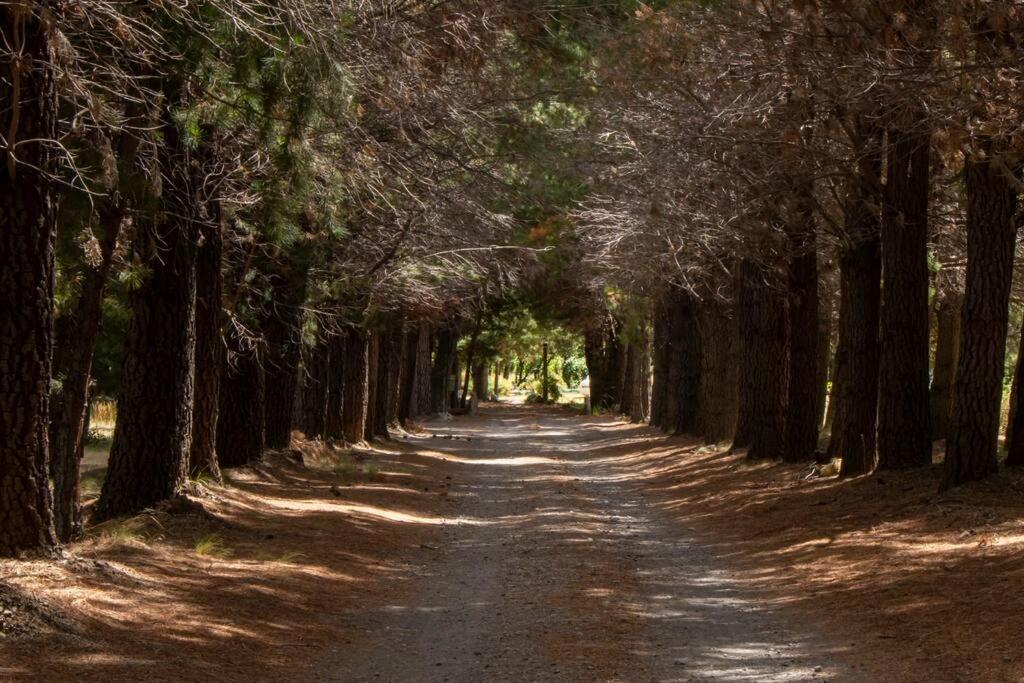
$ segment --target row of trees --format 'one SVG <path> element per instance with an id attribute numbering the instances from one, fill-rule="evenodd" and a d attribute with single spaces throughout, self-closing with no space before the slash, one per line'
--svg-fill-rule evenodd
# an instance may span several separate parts
<path id="1" fill-rule="evenodd" d="M 930 464 L 933 438 L 946 438 L 945 487 L 996 472 L 1023 143 L 1020 102 L 1024 15 L 1011 0 L 906 0 L 765 2 L 495 2 L 244 0 L 129 4 L 92 0 L 19 0 L 0 5 L 0 216 L 0 554 L 49 549 L 82 533 L 79 468 L 93 392 L 117 394 L 118 416 L 104 489 L 91 514 L 96 520 L 134 512 L 188 491 L 190 475 L 209 476 L 289 445 L 292 432 L 351 441 L 385 435 L 394 421 L 454 408 L 460 338 L 468 366 L 481 367 L 495 303 L 521 297 L 582 334 L 594 406 L 747 450 L 750 457 L 814 458 L 823 429 L 845 475 Z M 1008 463 L 1024 462 L 1024 413 L 1013 402 Z"/>
<path id="2" fill-rule="evenodd" d="M 204 0 L 200 2 L 110 3 L 103 0 L 19 0 L 0 4 L 0 148 L 0 421 L 0 555 L 51 549 L 82 534 L 83 522 L 79 476 L 92 395 L 116 394 L 118 417 L 102 492 L 91 510 L 92 521 L 130 514 L 190 491 L 192 477 L 219 477 L 220 468 L 252 463 L 267 448 L 288 448 L 295 426 L 311 437 L 357 441 L 386 434 L 395 421 L 452 409 L 457 345 L 485 299 L 512 289 L 535 257 L 527 226 L 565 195 L 546 173 L 556 165 L 557 113 L 543 109 L 540 84 L 523 67 L 533 61 L 552 74 L 573 63 L 560 49 L 555 19 L 543 3 L 319 2 L 312 0 Z"/>
<path id="3" fill-rule="evenodd" d="M 843 475 L 928 466 L 933 460 L 933 439 L 945 439 L 944 489 L 996 473 L 1024 141 L 1020 101 L 1024 42 L 1024 13 L 1018 2 L 908 1 L 673 4 L 638 12 L 633 31 L 608 37 L 617 59 L 606 66 L 606 104 L 594 104 L 594 123 L 612 161 L 575 214 L 593 277 L 624 291 L 645 292 L 654 301 L 652 422 L 670 431 L 730 441 L 753 458 L 811 459 L 817 455 L 822 427 L 828 432 L 827 455 L 842 458 Z M 1012 400 L 1007 464 L 1020 464 L 1024 445 L 1018 436 L 1024 403 Z"/>

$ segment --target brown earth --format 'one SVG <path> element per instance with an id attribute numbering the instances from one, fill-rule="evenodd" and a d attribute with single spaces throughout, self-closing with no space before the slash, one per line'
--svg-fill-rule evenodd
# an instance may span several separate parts
<path id="1" fill-rule="evenodd" d="M 317 445 L 305 444 L 306 466 L 276 456 L 258 468 L 233 472 L 226 486 L 209 486 L 201 501 L 207 512 L 160 512 L 94 529 L 61 560 L 0 563 L 0 608 L 11 594 L 22 606 L 0 611 L 0 677 L 51 680 L 594 680 L 775 680 L 1024 681 L 1024 660 L 1015 647 L 1024 619 L 1017 592 L 1024 566 L 1024 484 L 1017 474 L 939 497 L 937 472 L 886 475 L 843 481 L 828 477 L 805 479 L 809 467 L 755 463 L 608 418 L 579 417 L 562 410 L 487 405 L 479 416 L 426 425 L 426 431 L 346 459 Z"/>

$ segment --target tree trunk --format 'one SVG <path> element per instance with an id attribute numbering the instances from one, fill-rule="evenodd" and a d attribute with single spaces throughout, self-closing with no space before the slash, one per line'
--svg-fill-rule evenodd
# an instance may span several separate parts
<path id="1" fill-rule="evenodd" d="M 345 441 L 352 444 L 359 443 L 365 440 L 368 409 L 369 389 L 368 385 L 369 349 L 367 332 L 361 328 L 353 328 L 348 333 L 345 348 L 343 397 L 342 430 Z"/>
<path id="2" fill-rule="evenodd" d="M 678 404 L 674 434 L 696 435 L 699 430 L 698 424 L 701 411 L 700 402 L 700 385 L 702 358 L 703 352 L 697 320 L 697 302 L 693 297 L 686 295 L 679 300 L 674 315 L 679 316 L 677 337 L 670 342 L 675 346 L 670 362 L 679 364 L 679 382 L 676 389 Z"/>
<path id="3" fill-rule="evenodd" d="M 452 408 L 451 395 L 456 388 L 451 376 L 457 372 L 457 345 L 459 336 L 457 323 L 450 322 L 439 331 L 435 357 L 430 376 L 431 388 L 431 412 L 436 415 L 447 415 Z"/>
<path id="4" fill-rule="evenodd" d="M 874 208 L 878 204 L 881 167 L 881 135 L 876 129 L 864 128 L 856 176 L 851 181 L 844 206 L 845 242 L 840 258 L 840 306 L 833 399 L 836 403 L 828 455 L 842 458 L 841 477 L 870 473 L 875 463 L 879 359 L 880 352 L 879 331 L 881 288 L 881 255 L 880 224 Z"/>
<path id="5" fill-rule="evenodd" d="M 813 218 L 808 207 L 806 221 L 800 233 L 790 236 L 795 253 L 789 264 L 789 359 L 788 398 L 785 412 L 786 434 L 784 459 L 792 463 L 813 459 L 817 450 L 820 421 L 819 390 L 825 383 L 819 371 L 820 320 L 819 314 L 818 270 Z"/>
<path id="6" fill-rule="evenodd" d="M 390 324 L 380 332 L 379 368 L 378 405 L 377 413 L 378 420 L 375 426 L 375 435 L 385 439 L 390 438 L 389 426 L 396 423 L 398 419 L 399 383 L 402 361 L 402 337 L 400 324 Z"/>
<path id="7" fill-rule="evenodd" d="M 85 273 L 76 308 L 58 318 L 55 328 L 54 376 L 60 380 L 61 390 L 53 396 L 49 434 L 50 442 L 51 472 L 53 476 L 55 524 L 58 541 L 68 542 L 79 537 L 83 530 L 80 497 L 80 469 L 87 429 L 84 421 L 88 404 L 92 361 L 101 325 L 103 300 L 117 242 L 124 218 L 122 206 L 105 207 L 100 213 L 100 264 Z"/>
<path id="8" fill-rule="evenodd" d="M 819 287 L 819 335 L 817 369 L 819 380 L 817 390 L 817 407 L 816 422 L 820 429 L 824 425 L 825 413 L 828 397 L 828 385 L 830 378 L 832 351 L 831 343 L 832 337 L 832 314 L 833 314 L 831 293 Z"/>
<path id="9" fill-rule="evenodd" d="M 314 345 L 306 348 L 306 357 L 303 364 L 303 374 L 300 428 L 308 439 L 319 439 L 325 437 L 328 397 L 328 383 L 331 361 L 330 354 L 331 342 L 320 333 Z"/>
<path id="10" fill-rule="evenodd" d="M 196 277 L 196 332 L 194 408 L 193 413 L 190 471 L 192 475 L 207 475 L 217 480 L 221 478 L 216 451 L 216 447 L 222 349 L 222 227 L 219 214 L 213 222 L 206 223 L 200 228 L 203 240 L 198 250 Z"/>
<path id="11" fill-rule="evenodd" d="M 480 402 L 486 400 L 488 388 L 488 366 L 482 362 L 476 364 L 473 371 L 473 398 L 470 411 L 475 412 Z"/>
<path id="12" fill-rule="evenodd" d="M 98 520 L 134 513 L 180 494 L 186 484 L 190 450 L 193 413 L 193 382 L 195 343 L 195 298 L 196 236 L 192 221 L 169 215 L 136 238 L 137 249 L 145 250 L 143 257 L 150 265 L 150 276 L 132 296 L 132 317 L 127 335 L 117 422 L 110 454 L 107 475 L 93 516 Z"/>
<path id="13" fill-rule="evenodd" d="M 377 436 L 378 418 L 377 412 L 380 399 L 378 394 L 381 387 L 380 346 L 380 338 L 377 330 L 367 330 L 367 405 L 365 431 L 365 439 L 369 440 Z"/>
<path id="14" fill-rule="evenodd" d="M 668 313 L 664 297 L 659 297 L 655 305 L 653 319 L 653 338 L 651 352 L 653 369 L 652 376 L 650 411 L 650 425 L 664 429 L 668 382 L 668 344 L 667 323 Z"/>
<path id="15" fill-rule="evenodd" d="M 878 413 L 878 468 L 883 469 L 900 469 L 925 466 L 931 463 L 932 449 L 929 406 L 929 318 L 928 311 L 929 277 L 927 258 L 930 134 L 924 131 L 907 129 L 889 131 L 888 172 L 882 214 L 882 247 L 883 275 Z"/>
<path id="16" fill-rule="evenodd" d="M 641 329 L 642 338 L 633 344 L 631 353 L 632 359 L 631 375 L 630 382 L 632 386 L 631 394 L 632 398 L 628 413 L 632 422 L 641 423 L 649 420 L 651 375 L 650 370 L 650 351 L 651 343 L 648 337 L 648 329 L 646 325 Z"/>
<path id="17" fill-rule="evenodd" d="M 226 341 L 228 348 L 221 352 L 222 367 L 218 400 L 219 404 L 216 441 L 216 450 L 220 467 L 225 468 L 245 466 L 260 460 L 264 450 L 264 395 L 265 379 L 263 370 L 253 350 L 241 348 L 240 343 L 235 334 L 228 334 Z"/>
<path id="18" fill-rule="evenodd" d="M 162 114 L 163 139 L 157 153 L 164 181 L 158 214 L 143 218 L 133 244 L 141 259 L 151 266 L 147 279 L 132 297 L 132 316 L 126 341 L 117 421 L 105 481 L 92 518 L 99 520 L 134 513 L 182 493 L 187 481 L 192 435 L 196 338 L 196 278 L 198 233 L 194 200 L 195 168 L 189 148 L 180 139 L 177 124 L 172 120 L 171 108 L 179 99 L 169 90 Z"/>
<path id="19" fill-rule="evenodd" d="M 732 438 L 735 431 L 738 406 L 738 364 L 737 349 L 739 341 L 735 317 L 730 314 L 730 306 L 718 301 L 711 300 L 701 303 L 698 312 L 698 328 L 701 338 L 701 371 L 698 430 L 708 443 L 716 444 Z"/>
<path id="20" fill-rule="evenodd" d="M 621 342 L 617 324 L 606 320 L 597 328 L 592 328 L 585 333 L 585 354 L 590 382 L 591 403 L 594 410 L 615 410 L 621 393 L 621 373 L 620 366 L 622 359 Z"/>
<path id="21" fill-rule="evenodd" d="M 431 391 L 431 355 L 434 335 L 429 323 L 420 321 L 415 350 L 415 378 L 413 383 L 412 404 L 412 417 L 430 415 L 432 398 Z"/>
<path id="22" fill-rule="evenodd" d="M 785 414 L 784 409 L 787 393 L 787 315 L 785 299 L 770 280 L 767 269 L 751 261 L 743 260 L 740 267 L 740 287 L 738 305 L 738 326 L 741 346 L 738 419 L 733 449 L 748 448 L 747 455 L 750 459 L 782 458 L 785 446 Z"/>
<path id="23" fill-rule="evenodd" d="M 623 378 L 618 407 L 618 412 L 624 415 L 631 415 L 633 406 L 635 384 L 635 367 L 637 363 L 637 355 L 638 351 L 634 342 L 630 342 L 623 345 Z"/>
<path id="24" fill-rule="evenodd" d="M 1017 191 L 1011 179 L 988 157 L 969 159 L 966 164 L 968 258 L 965 293 L 962 310 L 961 337 L 950 434 L 947 445 L 942 489 L 946 489 L 992 475 L 998 471 L 997 458 L 1009 303 L 1016 233 Z"/>
<path id="25" fill-rule="evenodd" d="M 51 552 L 56 544 L 51 493 L 48 482 L 48 428 L 51 367 L 57 197 L 57 184 L 51 180 L 57 169 L 51 141 L 57 139 L 58 97 L 50 65 L 55 59 L 44 24 L 16 3 L 0 7 L 0 28 L 4 36 L 20 36 L 20 54 L 13 58 L 10 44 L 0 51 L 0 73 L 5 74 L 0 86 L 0 121 L 7 146 L 18 144 L 15 152 L 9 146 L 0 165 L 0 473 L 0 555 L 10 557 L 25 551 Z M 12 92 L 11 79 L 16 80 L 20 90 Z"/>
<path id="26" fill-rule="evenodd" d="M 327 387 L 327 398 L 324 431 L 325 439 L 340 440 L 344 438 L 343 416 L 344 408 L 345 364 L 347 360 L 346 346 L 348 337 L 348 333 L 338 333 L 328 338 L 327 343 L 329 347 L 329 359 L 328 372 L 326 377 Z"/>
<path id="27" fill-rule="evenodd" d="M 263 324 L 263 333 L 267 346 L 267 359 L 265 365 L 265 442 L 268 449 L 284 449 L 290 447 L 294 403 L 298 380 L 298 367 L 301 355 L 301 329 L 308 276 L 308 268 L 303 258 L 299 257 L 285 272 L 277 274 L 272 293 L 273 307 Z"/>
<path id="28" fill-rule="evenodd" d="M 962 295 L 958 292 L 948 291 L 937 296 L 936 316 L 937 337 L 934 366 L 930 391 L 930 408 L 933 439 L 938 440 L 948 438 L 958 355 L 959 351 Z"/>

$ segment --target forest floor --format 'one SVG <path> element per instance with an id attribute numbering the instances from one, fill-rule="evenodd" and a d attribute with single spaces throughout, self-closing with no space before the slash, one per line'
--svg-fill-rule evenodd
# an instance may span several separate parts
<path id="1" fill-rule="evenodd" d="M 423 431 L 350 456 L 303 443 L 304 465 L 280 453 L 261 466 L 230 472 L 226 486 L 209 485 L 201 500 L 207 511 L 162 511 L 98 527 L 57 561 L 0 562 L 0 678 L 57 679 L 431 681 L 528 680 L 719 681 L 1007 681 L 1024 679 L 1018 637 L 1024 630 L 1024 610 L 1019 590 L 1024 572 L 1024 481 L 1011 477 L 940 496 L 935 472 L 867 477 L 846 481 L 808 475 L 810 467 L 753 462 L 609 418 L 582 417 L 563 410 L 487 404 L 477 416 L 425 424 Z"/>

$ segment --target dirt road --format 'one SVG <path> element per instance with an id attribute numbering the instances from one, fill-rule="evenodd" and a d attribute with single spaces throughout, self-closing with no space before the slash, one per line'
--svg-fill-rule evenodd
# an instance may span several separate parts
<path id="1" fill-rule="evenodd" d="M 366 681 L 595 681 L 763 681 L 860 680 L 835 648 L 769 610 L 739 586 L 730 570 L 645 499 L 642 477 L 614 455 L 624 445 L 622 431 L 610 420 L 519 406 L 487 406 L 478 416 L 428 424 L 426 434 L 409 440 L 419 451 L 408 458 L 449 460 L 451 479 L 440 484 L 448 506 L 436 542 L 400 551 L 415 581 L 391 604 L 328 615 L 338 627 L 368 634 L 361 645 L 337 644 L 313 661 L 309 680 Z"/>

